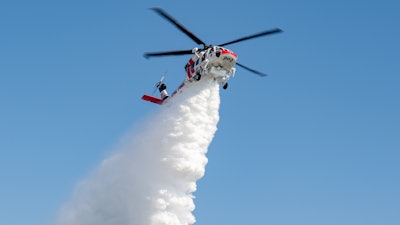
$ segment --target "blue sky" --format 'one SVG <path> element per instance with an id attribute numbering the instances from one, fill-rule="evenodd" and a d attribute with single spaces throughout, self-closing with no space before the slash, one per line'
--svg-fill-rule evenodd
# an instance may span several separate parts
<path id="1" fill-rule="evenodd" d="M 214 45 L 271 28 L 280 27 L 285 33 L 226 46 L 239 55 L 239 62 L 269 74 L 267 78 L 260 78 L 238 67 L 227 91 L 221 90 L 220 120 L 217 133 L 207 155 L 209 159 L 205 176 L 199 181 L 195 199 L 197 224 L 273 224 L 278 225 L 301 224 L 400 224 L 400 194 L 400 118 L 400 71 L 399 67 L 400 57 L 400 4 L 396 1 L 258 1 L 233 2 L 205 0 L 200 2 L 128 1 L 12 1 L 0 3 L 0 153 L 0 224 L 45 224 L 54 218 L 60 206 L 69 199 L 77 182 L 85 178 L 113 148 L 126 133 L 157 110 L 157 106 L 140 100 L 142 93 L 151 93 L 153 84 L 167 71 L 166 81 L 170 90 L 183 80 L 187 56 L 144 59 L 143 52 L 196 48 L 195 43 L 148 8 L 161 6 L 204 41 Z"/>

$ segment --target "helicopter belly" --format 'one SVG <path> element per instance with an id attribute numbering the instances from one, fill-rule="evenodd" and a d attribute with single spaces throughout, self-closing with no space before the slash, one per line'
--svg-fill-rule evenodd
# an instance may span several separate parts
<path id="1" fill-rule="evenodd" d="M 215 66 L 219 66 L 225 68 L 229 70 L 230 69 L 234 66 L 236 62 L 236 58 L 232 55 L 228 54 L 223 54 L 218 57 L 213 57 L 212 61 L 211 59 L 211 64 Z"/>
<path id="2" fill-rule="evenodd" d="M 224 77 L 229 76 L 229 74 L 226 70 L 221 68 L 222 67 L 214 67 L 214 66 L 210 68 L 209 73 L 215 78 Z"/>

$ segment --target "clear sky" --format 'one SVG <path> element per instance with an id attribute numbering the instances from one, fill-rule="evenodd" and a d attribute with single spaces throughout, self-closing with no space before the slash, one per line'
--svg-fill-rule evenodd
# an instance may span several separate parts
<path id="1" fill-rule="evenodd" d="M 189 56 L 154 58 L 147 61 L 142 54 L 148 51 L 183 50 L 197 47 L 195 43 L 148 8 L 161 6 L 204 41 L 214 45 L 278 26 L 284 33 L 227 46 L 238 54 L 240 63 L 269 74 L 264 79 L 239 68 L 226 91 L 221 89 L 220 120 L 217 133 L 209 149 L 206 174 L 197 184 L 195 216 L 199 225 L 230 224 L 318 225 L 349 224 L 353 225 L 400 224 L 400 13 L 400 3 L 394 0 L 370 1 L 287 1 L 173 1 L 20 1 L 0 2 L 0 224 L 37 225 L 45 224 L 55 217 L 61 205 L 69 199 L 77 182 L 85 178 L 113 149 L 127 132 L 156 112 L 158 106 L 139 100 L 142 94 L 151 93 L 154 83 L 167 71 L 166 82 L 170 91 L 184 79 L 184 66 Z"/>

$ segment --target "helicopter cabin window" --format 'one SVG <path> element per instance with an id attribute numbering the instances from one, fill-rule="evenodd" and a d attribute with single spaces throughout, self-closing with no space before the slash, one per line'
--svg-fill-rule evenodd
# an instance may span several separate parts
<path id="1" fill-rule="evenodd" d="M 218 47 L 216 49 L 216 55 L 218 58 L 221 54 L 221 52 L 222 48 Z"/>

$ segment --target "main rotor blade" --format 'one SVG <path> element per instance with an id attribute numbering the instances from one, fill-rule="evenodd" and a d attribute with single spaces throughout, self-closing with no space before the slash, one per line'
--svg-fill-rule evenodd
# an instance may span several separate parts
<path id="1" fill-rule="evenodd" d="M 156 8 L 150 8 L 166 19 L 172 23 L 183 32 L 199 45 L 201 44 L 205 46 L 207 45 L 197 37 L 182 25 L 175 19 L 164 11 L 163 9 L 155 7 Z"/>
<path id="2" fill-rule="evenodd" d="M 257 71 L 241 64 L 236 62 L 236 66 L 237 65 L 255 74 L 263 77 L 267 76 L 267 74 Z"/>
<path id="3" fill-rule="evenodd" d="M 275 29 L 264 31 L 263 32 L 248 36 L 232 41 L 223 44 L 217 45 L 220 46 L 224 46 L 239 42 L 263 36 L 270 35 L 276 33 L 282 32 L 282 30 L 278 28 L 275 28 Z"/>
<path id="4" fill-rule="evenodd" d="M 192 54 L 192 50 L 182 50 L 180 51 L 173 51 L 161 52 L 157 52 L 145 53 L 144 56 L 146 58 L 162 56 L 179 55 Z"/>

